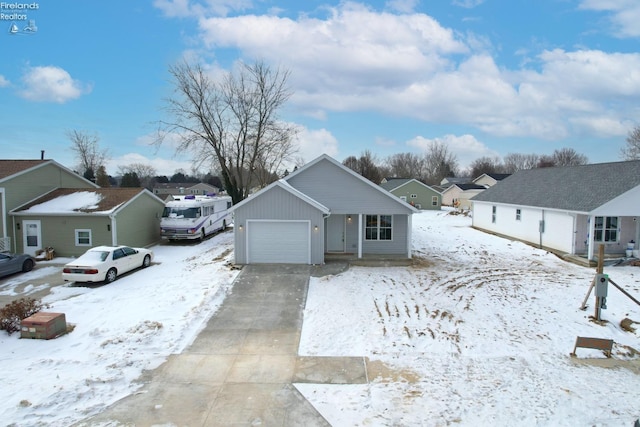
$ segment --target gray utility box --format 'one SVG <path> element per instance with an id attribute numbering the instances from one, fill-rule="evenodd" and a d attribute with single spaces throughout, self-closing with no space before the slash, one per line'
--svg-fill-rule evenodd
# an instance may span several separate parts
<path id="1" fill-rule="evenodd" d="M 607 297 L 608 289 L 609 279 L 608 275 L 604 274 L 597 274 L 595 280 L 596 280 L 595 295 L 597 297 Z"/>

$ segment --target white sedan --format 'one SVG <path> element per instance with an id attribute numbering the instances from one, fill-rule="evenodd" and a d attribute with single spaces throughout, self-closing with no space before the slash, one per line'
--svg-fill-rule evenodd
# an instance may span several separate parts
<path id="1" fill-rule="evenodd" d="M 82 282 L 101 282 L 110 283 L 116 280 L 117 276 L 140 267 L 145 268 L 149 266 L 153 259 L 153 251 L 143 248 L 134 248 L 126 246 L 99 246 L 89 250 L 84 254 L 76 259 L 66 264 L 63 269 L 62 277 L 65 281 Z"/>

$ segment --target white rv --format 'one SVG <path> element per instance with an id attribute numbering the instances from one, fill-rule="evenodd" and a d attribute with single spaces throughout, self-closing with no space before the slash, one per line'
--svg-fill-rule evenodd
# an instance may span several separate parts
<path id="1" fill-rule="evenodd" d="M 187 195 L 175 199 L 166 203 L 160 223 L 162 238 L 166 240 L 188 240 L 203 239 L 208 235 L 220 230 L 224 230 L 230 224 L 231 218 L 227 210 L 232 206 L 232 199 L 228 196 L 215 196 L 211 195 L 203 196 Z"/>

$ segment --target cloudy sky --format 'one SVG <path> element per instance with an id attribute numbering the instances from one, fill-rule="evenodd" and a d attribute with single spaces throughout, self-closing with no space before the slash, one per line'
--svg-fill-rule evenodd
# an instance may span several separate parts
<path id="1" fill-rule="evenodd" d="M 71 168 L 75 163 L 66 131 L 77 130 L 97 135 L 111 156 L 107 172 L 115 174 L 119 165 L 147 162 L 163 175 L 181 168 L 188 172 L 192 166 L 187 154 L 176 155 L 169 145 L 159 149 L 151 145 L 157 121 L 166 117 L 162 107 L 172 90 L 168 67 L 186 56 L 200 59 L 212 70 L 229 70 L 239 61 L 263 60 L 269 65 L 290 70 L 293 95 L 281 118 L 301 127 L 299 154 L 307 161 L 325 152 L 339 160 L 370 150 L 380 159 L 399 151 L 419 153 L 433 140 L 445 142 L 463 167 L 478 157 L 523 153 L 551 154 L 557 148 L 570 147 L 587 156 L 592 163 L 618 160 L 628 132 L 640 122 L 640 2 L 634 0 L 400 0 L 357 2 L 278 0 L 175 0 L 90 2 L 78 0 L 45 0 L 33 3 L 0 2 L 0 44 L 3 56 L 0 65 L 0 145 L 3 158 L 40 158 L 40 152 Z"/>

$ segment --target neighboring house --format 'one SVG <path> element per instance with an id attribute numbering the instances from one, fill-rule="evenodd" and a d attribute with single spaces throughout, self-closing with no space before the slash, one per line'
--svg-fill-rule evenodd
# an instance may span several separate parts
<path id="1" fill-rule="evenodd" d="M 469 178 L 463 177 L 446 177 L 442 179 L 440 183 L 440 187 L 445 188 L 445 189 L 455 184 L 462 184 L 469 183 Z"/>
<path id="2" fill-rule="evenodd" d="M 181 195 L 197 195 L 218 194 L 221 190 L 214 186 L 204 183 L 165 183 L 163 184 L 156 184 L 153 188 L 153 194 L 165 200 L 172 200 L 167 196 Z"/>
<path id="3" fill-rule="evenodd" d="M 415 207 L 422 210 L 439 210 L 441 206 L 442 195 L 438 191 L 427 185 L 415 179 L 387 178 L 380 184 L 381 187 Z"/>
<path id="4" fill-rule="evenodd" d="M 27 239 L 26 233 L 32 231 L 33 225 L 22 227 L 15 219 L 9 217 L 9 212 L 18 207 L 40 196 L 58 188 L 86 188 L 90 189 L 97 188 L 97 185 L 52 160 L 0 160 L 0 251 L 25 252 L 32 253 L 31 247 L 24 248 L 15 244 L 17 239 L 30 241 L 37 247 L 42 246 L 40 241 L 36 242 L 31 238 Z"/>
<path id="5" fill-rule="evenodd" d="M 567 254 L 583 256 L 593 261 L 598 245 L 604 244 L 606 254 L 624 255 L 630 241 L 637 250 L 640 233 L 640 161 L 629 161 L 566 167 L 542 168 L 519 171 L 473 198 L 473 227 L 531 243 L 544 248 Z"/>
<path id="6" fill-rule="evenodd" d="M 470 198 L 475 196 L 486 189 L 483 185 L 469 183 L 463 184 L 454 184 L 445 189 L 442 194 L 442 204 L 448 206 L 453 206 L 457 208 L 468 210 L 471 209 L 471 205 Z"/>
<path id="7" fill-rule="evenodd" d="M 235 262 L 239 264 L 276 263 L 324 264 L 325 253 L 352 254 L 362 259 L 367 254 L 386 255 L 402 258 L 411 258 L 411 216 L 418 210 L 340 163 L 327 155 L 323 155 L 230 208 L 234 215 Z"/>
<path id="8" fill-rule="evenodd" d="M 491 187 L 497 183 L 497 182 L 501 181 L 509 176 L 510 174 L 487 173 L 483 173 L 483 174 L 473 180 L 472 183 L 478 185 L 484 186 L 486 188 Z"/>
<path id="9" fill-rule="evenodd" d="M 146 189 L 138 188 L 59 188 L 51 191 L 11 211 L 10 215 L 17 231 L 15 238 L 18 251 L 34 255 L 37 250 L 50 247 L 54 249 L 57 256 L 79 256 L 92 247 L 102 245 L 124 245 L 140 247 L 152 245 L 160 240 L 160 230 L 159 223 L 164 207 L 164 202 Z"/>

